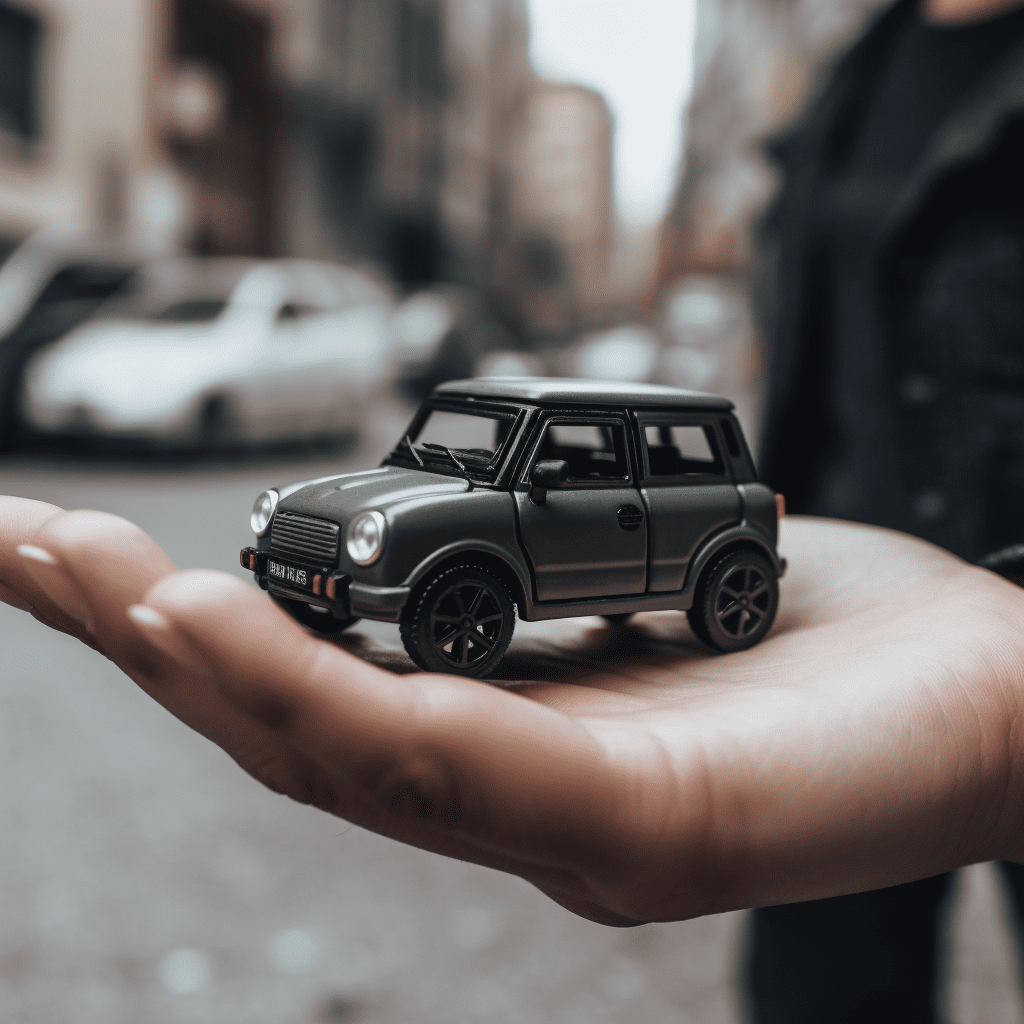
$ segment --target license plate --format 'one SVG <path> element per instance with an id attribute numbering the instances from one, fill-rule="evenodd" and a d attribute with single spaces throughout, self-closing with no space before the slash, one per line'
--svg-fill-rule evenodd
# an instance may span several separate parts
<path id="1" fill-rule="evenodd" d="M 311 590 L 313 573 L 309 570 L 268 558 L 267 563 L 267 576 L 282 583 Z"/>

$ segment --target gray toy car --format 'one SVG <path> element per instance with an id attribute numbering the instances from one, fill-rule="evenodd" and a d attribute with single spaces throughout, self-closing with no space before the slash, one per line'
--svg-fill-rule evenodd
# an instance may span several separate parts
<path id="1" fill-rule="evenodd" d="M 296 483 L 263 492 L 255 503 L 251 523 L 259 541 L 241 551 L 241 564 L 300 622 L 319 633 L 337 633 L 362 617 L 399 623 L 405 649 L 420 668 L 481 677 L 493 671 L 509 645 L 517 614 L 526 621 L 596 614 L 615 622 L 641 610 L 685 610 L 695 634 L 714 651 L 747 649 L 767 635 L 778 607 L 778 578 L 786 567 L 775 551 L 782 498 L 759 482 L 731 402 L 720 397 L 661 386 L 539 378 L 481 378 L 442 384 L 422 405 L 404 436 L 379 468 Z"/>

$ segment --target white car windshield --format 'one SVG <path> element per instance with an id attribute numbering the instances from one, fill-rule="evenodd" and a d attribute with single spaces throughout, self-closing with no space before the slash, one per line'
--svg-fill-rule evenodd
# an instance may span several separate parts
<path id="1" fill-rule="evenodd" d="M 151 263 L 138 274 L 133 288 L 116 297 L 104 307 L 102 316 L 109 319 L 166 324 L 198 324 L 212 322 L 225 310 L 240 281 L 252 269 L 251 261 L 220 259 L 206 261 L 197 259 L 169 259 Z"/>

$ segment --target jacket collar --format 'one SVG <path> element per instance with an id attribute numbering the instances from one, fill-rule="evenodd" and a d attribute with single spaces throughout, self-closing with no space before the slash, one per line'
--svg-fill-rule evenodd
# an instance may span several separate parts
<path id="1" fill-rule="evenodd" d="M 1007 120 L 1024 109 L 1024 39 L 955 106 L 937 132 L 933 142 L 905 184 L 887 220 L 884 236 L 890 239 L 915 214 L 941 176 L 953 166 L 970 161 L 992 145 Z M 884 62 L 903 21 L 913 16 L 921 0 L 899 0 L 882 11 L 836 68 L 831 83 L 795 128 L 765 142 L 765 148 L 785 167 L 787 175 L 799 174 L 807 182 L 819 174 L 825 141 L 834 123 L 851 109 L 872 68 Z"/>
<path id="2" fill-rule="evenodd" d="M 1013 115 L 1024 112 L 1024 40 L 955 106 L 941 127 L 917 168 L 902 190 L 887 221 L 884 236 L 890 238 L 909 221 L 925 200 L 937 182 L 951 167 L 971 161 L 993 146 L 1005 124 Z"/>

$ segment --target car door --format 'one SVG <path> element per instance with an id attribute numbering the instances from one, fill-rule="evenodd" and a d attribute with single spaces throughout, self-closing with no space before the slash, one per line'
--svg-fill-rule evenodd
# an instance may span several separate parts
<path id="1" fill-rule="evenodd" d="M 647 552 L 647 526 L 627 440 L 626 417 L 618 415 L 551 415 L 544 421 L 515 493 L 521 540 L 532 565 L 538 602 L 565 601 L 643 593 L 646 586 Z M 529 479 L 531 468 L 540 460 L 561 459 L 568 463 L 568 476 L 563 485 L 547 490 L 543 505 L 531 499 Z"/>
<path id="2" fill-rule="evenodd" d="M 283 296 L 274 309 L 266 349 L 268 378 L 264 387 L 264 411 L 267 423 L 273 423 L 277 433 L 283 436 L 316 430 L 330 419 L 331 404 L 335 396 L 335 369 L 330 358 L 330 349 L 315 325 L 325 317 L 325 309 L 302 300 L 292 291 Z"/>
<path id="3" fill-rule="evenodd" d="M 742 503 L 723 453 L 720 436 L 713 418 L 673 413 L 640 413 L 638 417 L 642 450 L 643 478 L 640 492 L 648 515 L 650 542 L 650 565 L 647 589 L 652 592 L 681 590 L 690 561 L 703 541 L 717 531 L 739 521 L 742 513 Z"/>

